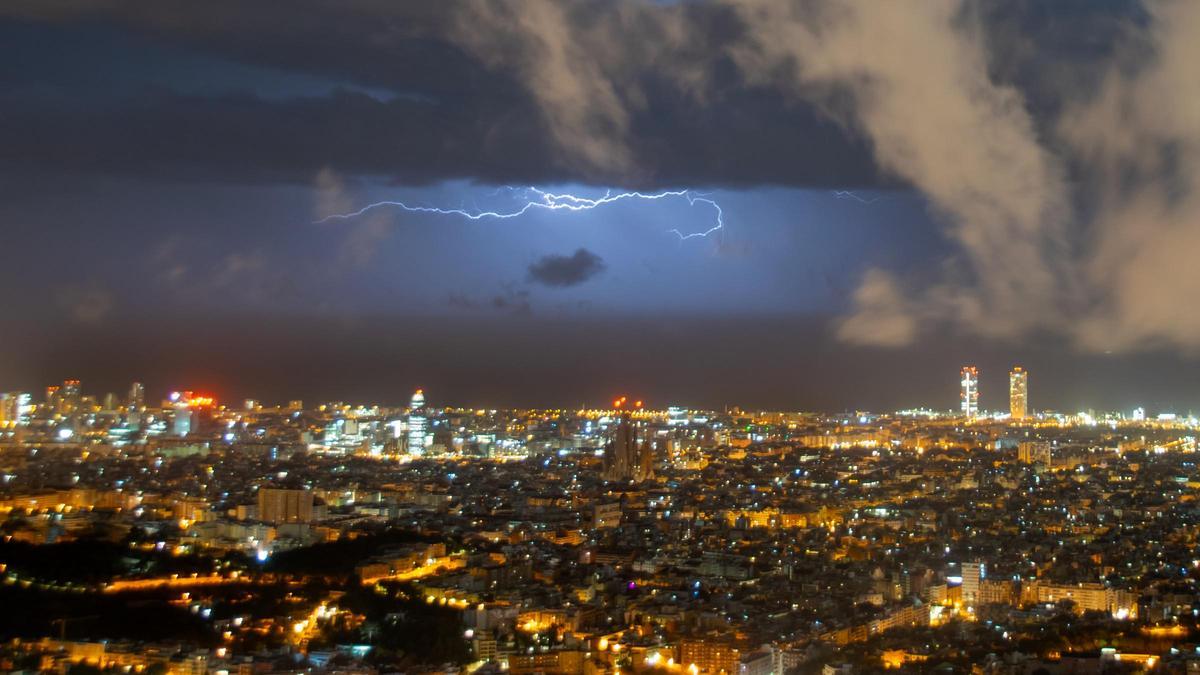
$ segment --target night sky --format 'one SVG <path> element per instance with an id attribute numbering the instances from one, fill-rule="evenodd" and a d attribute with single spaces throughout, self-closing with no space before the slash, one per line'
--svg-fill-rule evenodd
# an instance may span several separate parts
<path id="1" fill-rule="evenodd" d="M 33 390 L 75 376 L 88 392 L 125 391 L 132 380 L 144 381 L 153 396 L 175 387 L 210 391 L 220 398 L 401 403 L 420 385 L 433 405 L 597 405 L 625 392 L 649 403 L 829 410 L 956 406 L 958 367 L 980 365 L 983 408 L 1005 408 L 1009 367 L 1028 367 L 1033 409 L 1200 410 L 1200 78 L 1200 3 L 1072 2 L 614 2 L 498 2 L 8 0 L 0 8 L 0 390 Z M 415 207 L 510 214 L 545 192 L 595 199 L 631 191 L 652 195 L 675 189 L 688 195 L 622 200 L 580 211 L 533 208 L 517 218 L 473 218 L 381 205 L 354 217 L 326 219 L 387 200 Z"/>

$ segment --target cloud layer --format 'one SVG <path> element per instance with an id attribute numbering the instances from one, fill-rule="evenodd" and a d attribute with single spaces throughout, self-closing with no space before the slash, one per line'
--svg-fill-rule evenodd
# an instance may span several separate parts
<path id="1" fill-rule="evenodd" d="M 88 108 L 49 96 L 16 71 L 1 74 L 6 121 L 0 128 L 0 169 L 70 165 L 74 170 L 195 174 L 240 180 L 305 181 L 328 168 L 330 176 L 388 175 L 408 184 L 464 177 L 484 182 L 585 182 L 616 185 L 793 185 L 807 187 L 901 186 L 925 196 L 954 252 L 936 270 L 870 269 L 836 333 L 853 344 L 901 347 L 934 330 L 1008 340 L 1047 334 L 1090 351 L 1200 348 L 1200 320 L 1188 305 L 1200 291 L 1200 273 L 1190 259 L 1200 242 L 1200 41 L 1200 7 L 1191 1 L 1107 5 L 1065 23 L 1070 34 L 1087 35 L 1091 20 L 1104 27 L 1112 47 L 1066 49 L 1036 5 L 935 0 L 914 4 L 844 1 L 715 0 L 695 3 L 523 0 L 410 4 L 365 0 L 346 5 L 298 2 L 284 18 L 260 5 L 229 3 L 216 11 L 179 0 L 29 2 L 7 3 L 0 13 L 49 25 L 87 19 L 143 39 L 147 54 L 178 43 L 214 59 L 212 68 L 262 68 L 302 73 L 337 85 L 276 98 L 247 87 L 211 94 L 149 87 Z M 600 259 L 582 248 L 571 256 L 547 256 L 529 267 L 529 280 L 556 287 L 580 284 L 604 268 Z M 386 226 L 367 222 L 342 253 L 350 261 L 365 261 Z"/>

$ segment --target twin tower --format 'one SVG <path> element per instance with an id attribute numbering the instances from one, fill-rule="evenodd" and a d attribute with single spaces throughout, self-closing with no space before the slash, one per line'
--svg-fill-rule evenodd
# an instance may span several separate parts
<path id="1" fill-rule="evenodd" d="M 1028 386 L 1027 371 L 1019 366 L 1015 366 L 1009 375 L 1009 402 L 1011 419 L 1025 419 L 1028 415 Z M 974 366 L 964 366 L 960 372 L 960 383 L 961 387 L 960 402 L 960 408 L 964 416 L 971 418 L 977 417 L 979 413 L 978 369 Z"/>

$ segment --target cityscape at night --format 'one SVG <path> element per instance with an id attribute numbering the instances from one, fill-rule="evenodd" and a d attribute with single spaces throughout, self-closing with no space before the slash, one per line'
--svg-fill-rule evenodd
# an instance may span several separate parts
<path id="1" fill-rule="evenodd" d="M 1200 238 L 1200 0 L 60 0 L 3 0 L 0 20 L 0 672 L 24 675 L 533 675 L 1200 674 Z"/>
<path id="2" fill-rule="evenodd" d="M 980 401 L 980 369 L 963 366 L 957 408 L 832 414 L 650 406 L 627 395 L 584 409 L 468 409 L 438 404 L 416 389 L 407 405 L 244 401 L 233 405 L 190 391 L 165 393 L 157 402 L 139 382 L 122 394 L 90 395 L 77 379 L 30 392 L 0 393 L 2 563 L 9 669 L 95 668 L 173 672 L 467 668 L 517 672 L 845 672 L 940 667 L 1035 673 L 1037 668 L 1192 667 L 1197 650 L 1181 650 L 1196 629 L 1200 471 L 1195 458 L 1199 419 L 1170 412 L 1047 412 L 1030 407 L 1029 371 L 1012 367 L 1008 401 Z"/>

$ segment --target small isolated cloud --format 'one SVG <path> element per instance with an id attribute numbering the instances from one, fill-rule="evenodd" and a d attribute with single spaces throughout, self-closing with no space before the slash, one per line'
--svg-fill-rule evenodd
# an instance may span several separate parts
<path id="1" fill-rule="evenodd" d="M 529 299 L 529 292 L 526 290 L 506 287 L 502 293 L 494 296 L 491 300 L 491 305 L 494 309 L 507 312 L 518 315 L 528 315 L 532 313 L 532 309 Z"/>
<path id="2" fill-rule="evenodd" d="M 837 328 L 837 336 L 844 341 L 864 346 L 897 347 L 909 344 L 915 339 L 918 326 L 917 318 L 893 278 L 882 270 L 869 270 L 854 296 L 855 312 L 843 318 Z"/>
<path id="3" fill-rule="evenodd" d="M 365 267 L 374 260 L 381 246 L 392 232 L 392 222 L 388 215 L 383 213 L 374 213 L 354 224 L 341 245 L 337 258 L 337 269 L 349 269 Z"/>
<path id="4" fill-rule="evenodd" d="M 79 286 L 71 286 L 60 289 L 57 295 L 58 305 L 68 313 L 72 320 L 81 323 L 95 323 L 100 321 L 108 315 L 114 307 L 115 301 L 113 294 L 105 288 L 93 285 L 83 285 Z"/>
<path id="5" fill-rule="evenodd" d="M 313 182 L 314 186 L 314 217 L 318 219 L 334 214 L 353 210 L 353 203 L 348 195 L 344 181 L 340 175 L 328 167 L 323 167 L 316 175 Z"/>
<path id="6" fill-rule="evenodd" d="M 603 259 L 584 248 L 580 248 L 571 255 L 567 256 L 553 254 L 544 256 L 530 265 L 528 269 L 529 281 L 553 287 L 568 287 L 580 284 L 594 277 L 604 271 L 605 267 Z"/>
<path id="7" fill-rule="evenodd" d="M 474 309 L 478 308 L 478 303 L 472 298 L 463 293 L 457 292 L 452 292 L 447 299 L 447 305 L 455 309 Z"/>
<path id="8" fill-rule="evenodd" d="M 530 292 L 511 283 L 502 283 L 499 291 L 489 297 L 478 298 L 461 292 L 454 292 L 449 295 L 446 302 L 449 307 L 458 310 L 491 310 L 525 316 L 532 314 L 532 306 L 530 302 Z"/>

